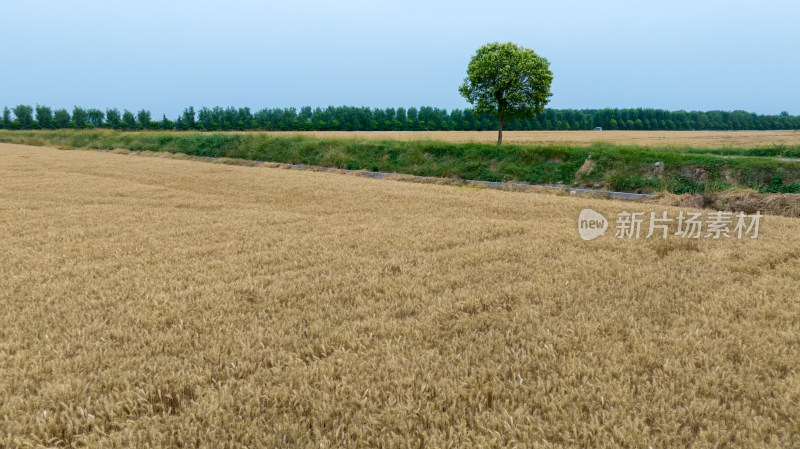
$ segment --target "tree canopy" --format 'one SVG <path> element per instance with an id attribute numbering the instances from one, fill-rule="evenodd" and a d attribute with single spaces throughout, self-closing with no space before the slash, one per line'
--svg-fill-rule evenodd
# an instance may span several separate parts
<path id="1" fill-rule="evenodd" d="M 502 143 L 502 130 L 503 122 L 516 118 L 532 117 L 541 113 L 551 97 L 550 87 L 553 77 L 548 61 L 531 50 L 510 42 L 504 43 L 493 42 L 479 48 L 469 63 L 465 80 L 459 91 L 474 107 L 477 114 L 489 114 L 498 118 L 498 145 Z"/>

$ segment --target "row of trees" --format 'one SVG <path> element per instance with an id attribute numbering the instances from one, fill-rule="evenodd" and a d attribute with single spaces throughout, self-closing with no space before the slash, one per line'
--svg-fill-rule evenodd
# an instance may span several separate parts
<path id="1" fill-rule="evenodd" d="M 449 112 L 443 109 L 428 107 L 394 108 L 378 109 L 346 106 L 321 108 L 302 107 L 299 111 L 294 108 L 273 108 L 251 112 L 250 108 L 203 108 L 197 111 L 191 106 L 174 120 L 167 119 L 153 120 L 149 111 L 141 110 L 136 113 L 128 111 L 74 108 L 71 113 L 65 109 L 52 109 L 46 106 L 20 105 L 11 109 L 4 108 L 0 127 L 7 129 L 20 129 L 107 128 L 123 130 L 157 129 L 168 130 L 344 130 L 384 130 L 388 131 L 411 130 L 493 130 L 498 128 L 497 119 L 489 115 L 476 115 L 472 109 L 455 109 Z M 743 111 L 723 111 L 693 112 L 638 108 L 634 109 L 545 109 L 543 113 L 533 118 L 512 120 L 503 124 L 505 130 L 589 130 L 598 127 L 614 130 L 763 130 L 800 129 L 800 117 L 783 112 L 779 115 L 760 115 Z"/>

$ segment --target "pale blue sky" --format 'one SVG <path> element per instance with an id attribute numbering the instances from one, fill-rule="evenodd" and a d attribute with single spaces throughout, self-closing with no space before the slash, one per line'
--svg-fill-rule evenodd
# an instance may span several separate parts
<path id="1" fill-rule="evenodd" d="M 593 1 L 508 1 L 495 4 L 485 1 L 320 2 L 196 1 L 53 1 L 5 1 L 0 11 L 3 26 L 0 47 L 0 105 L 39 104 L 71 109 L 75 105 L 102 108 L 150 109 L 155 117 L 176 117 L 186 106 L 287 107 L 341 105 L 380 107 L 431 106 L 450 109 L 468 106 L 457 92 L 470 57 L 479 46 L 491 41 L 513 41 L 549 59 L 554 76 L 550 108 L 654 107 L 675 110 L 742 109 L 759 113 L 800 112 L 800 4 L 797 0 Z"/>

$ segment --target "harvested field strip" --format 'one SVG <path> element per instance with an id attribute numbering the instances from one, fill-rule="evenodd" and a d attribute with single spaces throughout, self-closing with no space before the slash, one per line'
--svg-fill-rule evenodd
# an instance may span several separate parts
<path id="1" fill-rule="evenodd" d="M 800 147 L 800 131 L 783 130 L 779 131 L 548 131 L 506 131 L 502 134 L 504 142 L 511 144 L 536 145 L 585 146 L 603 142 L 611 145 L 678 148 L 682 147 L 703 148 L 753 148 L 776 147 Z M 392 140 L 438 140 L 459 143 L 475 142 L 484 143 L 495 143 L 497 138 L 497 131 L 483 131 L 347 131 L 269 132 L 274 135 L 289 135 L 312 136 L 318 138 L 328 138 Z"/>
<path id="2" fill-rule="evenodd" d="M 800 262 L 792 248 L 800 247 L 800 221 L 765 216 L 758 240 L 619 240 L 609 236 L 587 243 L 577 237 L 576 219 L 581 209 L 592 208 L 610 217 L 623 210 L 662 211 L 664 206 L 376 180 L 324 173 L 221 165 L 0 144 L 0 447 L 85 445 L 91 447 L 173 446 L 324 447 L 601 447 L 792 447 L 800 438 L 799 320 Z"/>

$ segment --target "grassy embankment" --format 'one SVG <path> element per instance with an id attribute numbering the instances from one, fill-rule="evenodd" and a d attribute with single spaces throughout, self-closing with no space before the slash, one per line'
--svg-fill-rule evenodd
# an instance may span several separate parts
<path id="1" fill-rule="evenodd" d="M 414 175 L 497 181 L 520 181 L 535 184 L 562 183 L 568 185 L 586 185 L 624 191 L 687 193 L 701 193 L 746 188 L 761 192 L 800 193 L 800 162 L 779 159 L 800 157 L 800 147 L 779 145 L 755 148 L 719 148 L 623 146 L 598 143 L 588 146 L 546 145 L 505 145 L 501 147 L 480 143 L 451 143 L 439 141 L 417 141 L 317 138 L 293 135 L 287 136 L 246 133 L 74 131 L 0 131 L 0 142 L 73 148 L 111 149 L 122 148 L 134 151 L 162 151 L 197 156 L 234 158 L 402 173 Z M 575 175 L 590 156 L 592 161 L 591 171 Z"/>

